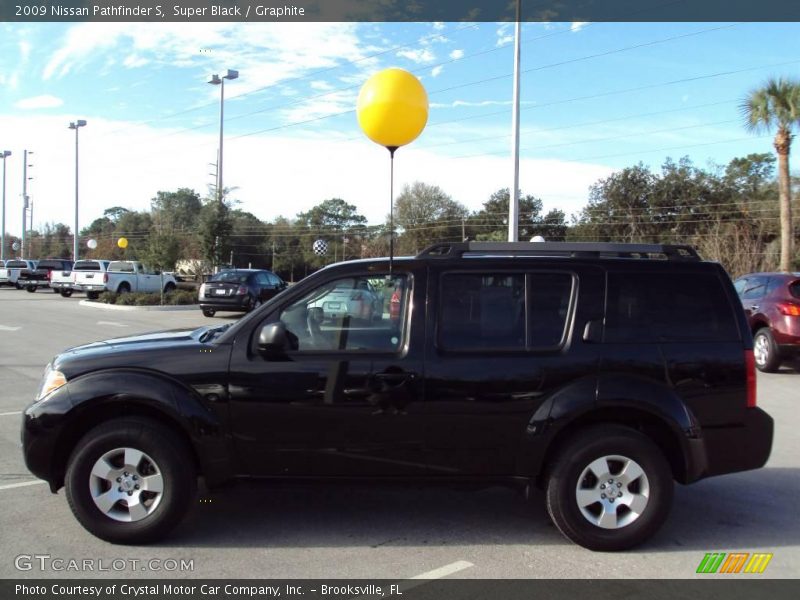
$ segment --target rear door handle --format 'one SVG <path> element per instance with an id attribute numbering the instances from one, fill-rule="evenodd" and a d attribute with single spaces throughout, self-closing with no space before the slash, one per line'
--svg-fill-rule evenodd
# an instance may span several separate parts
<path id="1" fill-rule="evenodd" d="M 760 305 L 751 305 L 750 308 L 750 310 L 758 310 L 759 306 Z"/>

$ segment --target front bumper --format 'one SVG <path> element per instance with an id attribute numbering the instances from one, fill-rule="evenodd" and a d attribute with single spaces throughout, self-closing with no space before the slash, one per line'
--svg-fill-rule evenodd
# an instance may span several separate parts
<path id="1" fill-rule="evenodd" d="M 704 428 L 701 437 L 692 446 L 691 453 L 695 457 L 691 461 L 695 466 L 689 470 L 688 480 L 692 481 L 711 476 L 755 469 L 763 467 L 770 456 L 774 433 L 774 420 L 765 412 L 758 407 L 747 409 L 742 425 L 737 426 Z"/>

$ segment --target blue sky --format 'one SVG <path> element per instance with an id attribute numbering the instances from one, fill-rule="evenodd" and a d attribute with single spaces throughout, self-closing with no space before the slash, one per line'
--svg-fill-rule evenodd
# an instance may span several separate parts
<path id="1" fill-rule="evenodd" d="M 241 78 L 226 85 L 224 177 L 242 207 L 265 219 L 292 215 L 334 195 L 356 204 L 371 222 L 379 222 L 388 210 L 388 163 L 386 151 L 368 141 L 358 129 L 354 111 L 358 89 L 373 72 L 391 66 L 406 68 L 421 78 L 431 103 L 428 125 L 418 140 L 397 152 L 396 189 L 417 179 L 436 185 L 475 210 L 494 190 L 510 185 L 509 147 L 513 25 L 486 23 L 390 23 L 246 24 L 240 23 L 0 24 L 0 148 L 14 152 L 8 162 L 7 231 L 19 232 L 23 148 L 33 150 L 29 195 L 33 198 L 35 225 L 57 221 L 72 223 L 74 192 L 74 134 L 66 125 L 79 117 L 90 122 L 81 132 L 81 226 L 86 225 L 109 205 L 145 209 L 157 191 L 188 187 L 206 193 L 218 144 L 219 88 L 206 83 L 212 73 L 238 68 Z M 772 75 L 797 76 L 800 69 L 799 24 L 715 23 L 525 23 L 522 28 L 521 189 L 542 198 L 546 207 L 573 213 L 586 204 L 589 185 L 615 170 L 641 161 L 657 168 L 666 157 L 690 156 L 697 165 L 723 164 L 735 156 L 771 150 L 770 138 L 747 135 L 742 127 L 737 105 L 746 92 Z"/>

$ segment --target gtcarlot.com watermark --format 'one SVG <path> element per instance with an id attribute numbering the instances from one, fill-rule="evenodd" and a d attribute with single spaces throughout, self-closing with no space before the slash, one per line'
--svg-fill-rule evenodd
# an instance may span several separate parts
<path id="1" fill-rule="evenodd" d="M 194 559 L 151 558 L 147 559 L 125 558 L 69 558 L 53 556 L 49 554 L 21 554 L 16 556 L 14 562 L 15 568 L 19 571 L 64 572 L 128 572 L 134 571 L 165 572 L 194 572 Z"/>

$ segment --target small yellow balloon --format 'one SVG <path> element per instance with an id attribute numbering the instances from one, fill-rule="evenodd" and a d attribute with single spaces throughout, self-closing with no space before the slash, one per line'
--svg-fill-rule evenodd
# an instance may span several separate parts
<path id="1" fill-rule="evenodd" d="M 122 249 L 125 249 L 128 245 L 128 240 L 124 237 L 120 237 L 117 242 L 118 247 Z"/>
<path id="2" fill-rule="evenodd" d="M 359 125 L 364 132 L 372 141 L 389 148 L 394 148 L 408 144 L 418 137 L 426 125 L 428 116 L 428 96 L 419 79 L 407 71 L 397 68 L 390 68 L 379 72 L 369 78 L 360 91 L 357 102 L 357 117 Z"/>

